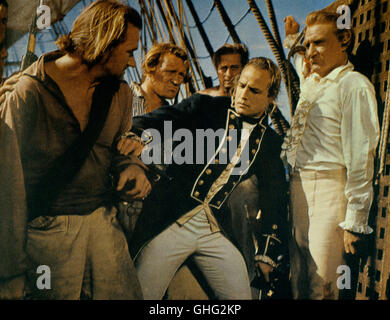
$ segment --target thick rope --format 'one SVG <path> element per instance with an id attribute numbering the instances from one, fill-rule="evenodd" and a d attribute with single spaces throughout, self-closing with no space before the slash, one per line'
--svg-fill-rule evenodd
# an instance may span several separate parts
<path id="1" fill-rule="evenodd" d="M 269 16 L 271 24 L 271 28 L 276 42 L 280 49 L 281 47 L 282 49 L 282 43 L 279 32 L 278 27 L 276 20 L 274 9 L 271 0 L 265 0 L 267 9 Z M 284 54 L 283 52 L 282 58 L 285 59 Z"/>
<path id="2" fill-rule="evenodd" d="M 247 0 L 248 4 L 260 27 L 270 47 L 270 48 L 274 55 L 281 71 L 282 77 L 288 91 L 292 90 L 292 94 L 289 94 L 290 112 L 292 116 L 293 113 L 298 100 L 299 90 L 299 86 L 296 88 L 290 84 L 294 83 L 291 78 L 289 81 L 289 77 L 294 77 L 290 74 L 292 69 L 288 66 L 289 62 L 285 58 L 285 56 L 282 47 L 279 46 L 273 37 L 270 30 L 267 25 L 259 9 L 254 0 Z"/>
<path id="3" fill-rule="evenodd" d="M 300 51 L 305 51 L 305 48 L 299 44 L 303 38 L 305 29 L 304 29 L 295 41 L 288 54 L 286 63 L 288 72 L 287 71 L 288 81 L 288 89 L 289 101 L 294 101 L 290 110 L 292 117 L 294 114 L 295 110 L 299 97 L 300 92 L 299 81 L 298 75 L 297 75 L 295 70 L 290 62 L 291 57 L 295 54 Z"/>
<path id="4" fill-rule="evenodd" d="M 273 110 L 270 115 L 270 118 L 276 132 L 282 137 L 284 137 L 290 127 L 289 123 L 288 122 L 284 117 L 279 108 L 278 108 L 275 103 Z"/>
<path id="5" fill-rule="evenodd" d="M 283 47 L 281 39 L 280 34 L 276 20 L 275 12 L 273 7 L 272 0 L 265 0 L 267 9 L 271 24 L 271 28 L 274 36 L 275 41 L 280 49 L 282 59 L 286 61 L 287 77 L 288 84 L 287 87 L 288 96 L 290 103 L 290 115 L 293 116 L 299 99 L 300 88 L 299 87 L 299 79 L 288 57 L 287 61 L 284 54 Z M 303 32 L 294 44 L 293 49 L 295 49 L 298 42 L 303 34 Z"/>
<path id="6" fill-rule="evenodd" d="M 281 52 L 280 48 L 274 39 L 269 28 L 268 27 L 261 13 L 254 0 L 247 0 L 249 6 L 259 25 L 274 55 L 281 70 L 283 79 L 286 85 L 287 85 L 286 67 L 283 59 L 284 53 Z"/>

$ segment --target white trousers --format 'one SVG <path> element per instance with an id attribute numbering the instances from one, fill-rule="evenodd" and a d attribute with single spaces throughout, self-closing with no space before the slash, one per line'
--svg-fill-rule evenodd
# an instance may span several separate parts
<path id="1" fill-rule="evenodd" d="M 338 266 L 345 264 L 343 256 L 344 252 L 343 236 L 345 232 L 337 225 L 345 219 L 347 201 L 344 192 L 346 177 L 345 170 L 318 171 L 302 170 L 292 175 L 290 190 L 292 218 L 292 238 L 290 245 L 291 282 L 294 299 L 338 299 L 337 279 L 340 275 L 337 271 Z"/>
<path id="2" fill-rule="evenodd" d="M 202 210 L 182 226 L 175 223 L 158 235 L 142 249 L 134 262 L 145 300 L 162 299 L 169 284 L 178 269 L 189 256 L 193 255 L 194 261 L 201 270 L 218 299 L 251 299 L 250 285 L 246 266 L 243 257 L 237 248 L 225 237 L 219 232 L 212 233 L 205 212 Z"/>

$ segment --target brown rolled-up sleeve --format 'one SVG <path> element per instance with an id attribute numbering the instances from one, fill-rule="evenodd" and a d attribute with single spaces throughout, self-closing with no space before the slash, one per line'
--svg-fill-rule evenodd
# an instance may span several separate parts
<path id="1" fill-rule="evenodd" d="M 27 105 L 30 101 L 27 95 L 18 96 L 15 91 L 7 95 L 6 99 L 0 108 L 0 258 L 0 280 L 3 280 L 20 275 L 27 271 L 29 263 L 25 250 L 27 215 L 26 194 L 21 156 L 20 156 L 23 114 Z"/>

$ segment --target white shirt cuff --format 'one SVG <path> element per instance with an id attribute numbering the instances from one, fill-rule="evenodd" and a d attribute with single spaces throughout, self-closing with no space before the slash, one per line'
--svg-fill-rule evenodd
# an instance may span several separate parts
<path id="1" fill-rule="evenodd" d="M 299 36 L 299 33 L 294 33 L 296 34 L 291 34 L 285 37 L 284 41 L 283 42 L 283 46 L 288 49 L 292 47 Z"/>
<path id="2" fill-rule="evenodd" d="M 353 232 L 364 234 L 369 234 L 373 232 L 373 229 L 367 224 L 368 218 L 368 213 L 366 212 L 353 211 L 347 210 L 345 221 L 341 222 L 339 225 L 342 229 Z"/>

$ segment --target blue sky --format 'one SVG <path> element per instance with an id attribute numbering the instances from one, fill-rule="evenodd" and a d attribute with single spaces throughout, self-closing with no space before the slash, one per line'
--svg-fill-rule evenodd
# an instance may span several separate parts
<path id="1" fill-rule="evenodd" d="M 321 9 L 334 2 L 330 0 L 272 0 L 282 40 L 284 39 L 284 29 L 283 18 L 289 15 L 293 15 L 300 24 L 303 25 L 307 14 L 315 10 Z M 240 38 L 249 48 L 250 57 L 263 56 L 269 57 L 276 61 L 265 39 L 253 14 L 251 12 L 237 25 L 236 30 Z M 209 38 L 214 50 L 224 44 L 228 36 L 228 32 L 219 15 L 215 8 L 208 19 L 203 25 Z M 221 0 L 233 24 L 235 24 L 245 15 L 249 8 L 248 4 L 246 0 Z M 202 22 L 207 16 L 213 3 L 213 0 L 192 0 Z M 209 55 L 197 31 L 194 28 L 193 36 L 198 57 L 204 57 Z M 278 100 L 278 104 L 286 117 L 289 118 L 288 99 L 283 88 Z M 201 59 L 199 60 L 206 75 L 216 78 L 216 74 L 210 59 Z M 256 0 L 257 5 L 270 27 L 267 11 L 264 0 Z M 190 14 L 188 14 L 190 25 L 194 25 Z M 233 42 L 230 38 L 227 42 Z"/>
<path id="2" fill-rule="evenodd" d="M 262 56 L 266 56 L 271 58 L 275 61 L 274 57 L 252 13 L 247 13 L 249 7 L 246 0 L 221 0 L 233 24 L 236 25 L 239 20 L 244 17 L 236 27 L 237 32 L 242 41 L 249 47 L 250 57 Z M 305 18 L 309 12 L 323 8 L 332 3 L 334 0 L 272 0 L 282 39 L 284 38 L 284 31 L 283 18 L 288 15 L 293 15 L 302 26 Z M 226 42 L 232 43 L 232 39 L 228 38 L 228 32 L 220 17 L 215 7 L 203 25 L 214 51 Z M 196 28 L 190 28 L 192 38 L 193 38 L 195 50 L 202 68 L 206 76 L 216 79 L 216 73 L 207 52 L 202 40 Z M 44 30 L 38 38 L 42 40 L 36 45 L 36 54 L 39 55 L 44 52 L 56 49 L 49 32 Z M 213 0 L 192 0 L 201 21 L 204 21 L 208 15 L 213 4 Z M 26 36 L 16 43 L 13 50 L 9 50 L 8 61 L 18 61 L 20 57 L 25 51 L 27 40 Z M 83 8 L 83 3 L 82 1 L 77 5 L 68 13 L 64 20 L 64 23 L 70 31 L 73 20 Z M 284 114 L 288 117 L 288 99 L 283 89 L 278 100 L 279 105 Z M 255 0 L 262 14 L 269 23 L 268 16 L 264 0 Z M 184 0 L 183 1 L 188 20 L 189 26 L 195 26 L 191 15 L 188 11 Z M 128 0 L 128 3 L 139 11 L 138 0 Z M 141 50 L 139 49 L 135 56 L 139 67 L 142 57 Z M 177 0 L 172 0 L 176 7 Z M 83 1 L 89 4 L 89 0 Z M 215 80 L 214 85 L 219 84 Z"/>
<path id="3" fill-rule="evenodd" d="M 332 3 L 334 0 L 272 0 L 282 40 L 284 39 L 284 29 L 283 18 L 289 15 L 293 15 L 300 24 L 303 25 L 307 14 L 315 10 L 321 9 Z M 242 42 L 246 44 L 249 49 L 250 57 L 263 56 L 269 57 L 276 61 L 265 39 L 253 14 L 250 11 L 236 27 L 236 30 Z M 214 50 L 216 50 L 226 42 L 232 43 L 232 39 L 228 37 L 228 32 L 219 15 L 218 11 L 214 9 L 203 26 L 209 38 Z M 190 29 L 194 42 L 196 52 L 203 70 L 206 75 L 211 77 L 215 80 L 214 85 L 218 84 L 217 76 L 210 58 L 206 58 L 208 53 L 198 32 L 196 29 Z M 246 0 L 221 0 L 231 20 L 234 25 L 248 12 L 249 6 Z M 196 9 L 201 22 L 208 16 L 214 0 L 193 0 L 194 6 Z M 283 87 L 278 99 L 278 103 L 284 115 L 289 119 L 289 109 L 287 96 Z M 264 0 L 256 0 L 257 5 L 269 25 L 268 14 Z M 187 13 L 188 22 L 191 27 L 195 24 L 190 13 Z M 138 0 L 130 0 L 129 3 L 138 9 Z M 137 60 L 141 61 L 139 49 Z M 187 8 L 185 3 L 184 8 Z M 176 3 L 174 0 L 171 2 Z"/>

